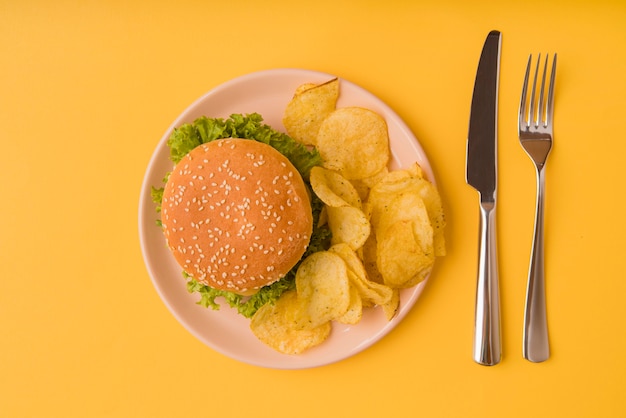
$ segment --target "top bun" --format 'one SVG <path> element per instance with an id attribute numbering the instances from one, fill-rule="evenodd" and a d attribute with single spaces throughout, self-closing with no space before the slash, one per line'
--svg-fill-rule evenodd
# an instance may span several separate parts
<path id="1" fill-rule="evenodd" d="M 313 221 L 308 191 L 300 174 L 287 158 L 270 146 L 254 140 L 227 138 L 206 143 L 195 148 L 177 164 L 171 173 L 164 188 L 161 217 L 164 233 L 169 247 L 180 266 L 194 279 L 208 286 L 245 295 L 253 294 L 259 289 L 280 279 L 301 259 L 309 243 Z"/>

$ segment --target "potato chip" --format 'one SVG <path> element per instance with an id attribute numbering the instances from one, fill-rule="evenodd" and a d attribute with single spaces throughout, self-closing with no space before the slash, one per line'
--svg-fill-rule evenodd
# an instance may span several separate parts
<path id="1" fill-rule="evenodd" d="M 360 249 L 360 257 L 362 261 L 364 267 L 367 273 L 369 280 L 377 283 L 382 284 L 383 280 L 382 275 L 378 269 L 377 260 L 377 242 L 375 233 L 370 233 L 370 235 L 364 244 Z"/>
<path id="2" fill-rule="evenodd" d="M 275 304 L 264 304 L 253 316 L 250 323 L 250 327 L 255 336 L 265 344 L 281 353 L 292 355 L 300 354 L 306 350 L 323 342 L 327 339 L 331 331 L 331 325 L 329 321 L 314 327 L 302 327 L 297 319 L 301 314 L 304 308 L 295 291 L 286 291 Z"/>
<path id="3" fill-rule="evenodd" d="M 324 162 L 323 165 L 327 168 L 337 171 L 349 180 L 368 178 L 373 176 L 382 170 L 387 166 L 390 156 L 389 141 L 386 121 L 378 114 L 370 110 L 358 107 L 337 108 L 325 118 L 319 128 L 317 139 L 317 147 Z"/>
<path id="4" fill-rule="evenodd" d="M 393 200 L 401 193 L 411 188 L 416 188 L 426 181 L 422 179 L 412 177 L 408 171 L 404 170 L 397 170 L 389 173 L 375 185 L 371 189 L 366 203 L 364 209 L 373 225 L 378 226 L 380 216 L 383 210 L 391 206 Z"/>
<path id="5" fill-rule="evenodd" d="M 336 78 L 325 83 L 310 87 L 308 84 L 299 88 L 294 96 L 287 105 L 283 117 L 283 123 L 288 135 L 298 141 L 308 145 L 316 145 L 319 129 L 325 117 L 335 110 L 336 104 L 339 94 L 339 80 Z"/>
<path id="6" fill-rule="evenodd" d="M 434 252 L 431 243 L 420 243 L 414 232 L 413 221 L 398 221 L 388 227 L 384 233 L 377 236 L 377 266 L 382 275 L 385 284 L 394 288 L 404 288 L 414 286 L 426 278 L 430 272 L 434 263 Z"/>
<path id="7" fill-rule="evenodd" d="M 337 318 L 337 322 L 350 325 L 354 325 L 360 322 L 363 312 L 363 303 L 358 291 L 354 286 L 350 286 L 350 302 L 347 310 L 341 317 Z"/>
<path id="8" fill-rule="evenodd" d="M 348 275 L 351 285 L 357 289 L 360 296 L 365 306 L 382 305 L 388 303 L 392 296 L 392 289 L 385 285 L 374 282 L 369 279 L 365 268 L 361 260 L 357 255 L 355 251 L 346 244 L 338 244 L 330 247 L 329 251 L 338 254 L 344 261 L 348 268 Z"/>
<path id="9" fill-rule="evenodd" d="M 382 306 L 383 311 L 387 320 L 391 320 L 396 315 L 400 305 L 400 295 L 398 289 L 392 289 L 392 296 L 388 302 Z"/>
<path id="10" fill-rule="evenodd" d="M 348 205 L 361 208 L 362 202 L 358 192 L 350 181 L 337 172 L 317 166 L 312 168 L 310 174 L 310 183 L 317 196 L 326 204 L 330 206 L 341 206 Z"/>
<path id="11" fill-rule="evenodd" d="M 351 183 L 338 173 L 321 167 L 314 167 L 311 171 L 310 180 L 313 191 L 325 204 L 324 211 L 324 220 L 328 225 L 332 233 L 331 244 L 346 243 L 353 249 L 361 248 L 371 231 L 369 221 L 361 209 L 361 200 Z"/>
<path id="12" fill-rule="evenodd" d="M 385 168 L 373 176 L 361 179 L 354 179 L 350 181 L 357 192 L 362 202 L 366 201 L 369 195 L 371 188 L 381 180 L 385 176 L 390 172 L 386 166 Z"/>
<path id="13" fill-rule="evenodd" d="M 318 227 L 321 227 L 328 224 L 327 206 L 323 206 L 320 212 L 319 218 L 318 221 Z"/>
<path id="14" fill-rule="evenodd" d="M 318 85 L 314 83 L 305 83 L 300 85 L 299 85 L 294 92 L 294 96 L 295 96 L 303 92 L 316 86 Z"/>
<path id="15" fill-rule="evenodd" d="M 370 224 L 362 210 L 351 206 L 343 206 L 341 207 L 327 207 L 327 218 L 329 227 L 332 233 L 331 244 L 344 243 L 348 244 L 353 249 L 358 249 L 365 243 L 371 232 Z"/>
<path id="16" fill-rule="evenodd" d="M 411 193 L 420 197 L 424 202 L 433 231 L 434 250 L 436 256 L 442 256 L 446 254 L 444 233 L 445 219 L 441 199 L 434 185 L 424 178 L 422 171 L 418 164 L 414 165 L 406 169 L 393 171 L 372 187 L 367 201 L 364 205 L 364 210 L 370 221 L 374 230 L 377 231 L 379 227 L 379 218 L 385 209 L 393 206 L 393 200 L 402 193 Z"/>
<path id="17" fill-rule="evenodd" d="M 334 320 L 344 315 L 350 306 L 350 291 L 346 263 L 337 255 L 324 250 L 312 254 L 303 260 L 296 273 L 296 288 L 298 296 L 306 306 L 305 316 L 310 327 L 316 327 L 326 322 Z"/>
<path id="18" fill-rule="evenodd" d="M 378 223 L 376 233 L 380 235 L 385 233 L 388 228 L 393 224 L 399 221 L 410 221 L 415 235 L 419 242 L 429 247 L 433 245 L 433 230 L 425 204 L 418 191 L 414 189 L 410 189 L 400 193 L 392 200 L 390 205 L 386 207 L 382 210 L 378 219 Z"/>
<path id="19" fill-rule="evenodd" d="M 437 256 L 446 256 L 446 248 L 444 231 L 446 222 L 441 199 L 437 190 L 432 183 L 428 182 L 421 191 L 421 195 L 426 207 L 433 230 L 433 242 L 435 254 Z"/>
<path id="20" fill-rule="evenodd" d="M 441 198 L 435 186 L 424 177 L 421 167 L 417 163 L 404 170 L 409 173 L 412 180 L 408 182 L 413 186 L 417 187 L 424 202 L 433 228 L 435 255 L 442 256 L 446 255 L 444 230 L 445 228 L 445 218 Z M 423 182 L 416 181 L 421 178 Z"/>

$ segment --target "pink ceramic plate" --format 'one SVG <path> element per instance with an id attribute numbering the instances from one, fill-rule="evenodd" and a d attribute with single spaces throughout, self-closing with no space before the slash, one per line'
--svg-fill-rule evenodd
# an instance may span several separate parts
<path id="1" fill-rule="evenodd" d="M 380 309 L 369 309 L 359 324 L 352 326 L 334 324 L 330 338 L 319 346 L 297 356 L 283 355 L 266 346 L 255 338 L 249 328 L 249 321 L 227 306 L 216 311 L 198 306 L 199 295 L 188 293 L 180 269 L 166 247 L 163 235 L 155 223 L 158 216 L 150 196 L 150 186 L 161 187 L 164 174 L 172 169 L 166 142 L 173 128 L 202 116 L 225 118 L 234 113 L 260 113 L 267 124 L 278 130 L 284 130 L 282 123 L 283 112 L 298 85 L 308 82 L 318 83 L 333 79 L 334 75 L 299 69 L 277 69 L 258 72 L 237 78 L 221 85 L 206 94 L 190 106 L 175 120 L 159 142 L 148 166 L 141 191 L 139 210 L 139 233 L 144 259 L 155 288 L 168 308 L 183 326 L 206 345 L 225 355 L 243 362 L 264 367 L 282 369 L 299 369 L 319 366 L 339 361 L 366 349 L 391 331 L 408 313 L 421 293 L 426 282 L 402 292 L 399 312 L 393 320 L 387 321 Z M 391 169 L 402 168 L 418 162 L 429 177 L 433 178 L 432 171 L 424 152 L 410 130 L 395 112 L 370 93 L 350 82 L 341 79 L 338 107 L 360 106 L 379 112 L 388 122 L 392 153 Z"/>

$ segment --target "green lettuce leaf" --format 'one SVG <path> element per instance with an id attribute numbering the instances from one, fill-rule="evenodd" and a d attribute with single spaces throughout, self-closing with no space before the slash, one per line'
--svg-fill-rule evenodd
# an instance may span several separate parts
<path id="1" fill-rule="evenodd" d="M 263 122 L 262 116 L 256 112 L 248 115 L 234 114 L 227 119 L 217 118 L 199 117 L 192 123 L 184 124 L 174 130 L 167 142 L 170 152 L 170 158 L 176 164 L 193 149 L 201 144 L 210 142 L 217 139 L 230 138 L 242 138 L 255 140 L 270 145 L 288 158 L 300 173 L 304 179 L 308 179 L 311 168 L 322 163 L 321 158 L 317 149 L 310 149 L 287 135 L 275 130 Z"/>

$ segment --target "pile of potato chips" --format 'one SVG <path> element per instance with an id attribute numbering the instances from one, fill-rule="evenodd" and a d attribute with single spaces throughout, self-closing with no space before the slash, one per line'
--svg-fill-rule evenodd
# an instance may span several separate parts
<path id="1" fill-rule="evenodd" d="M 296 274 L 296 290 L 286 292 L 277 303 L 261 307 L 251 320 L 251 330 L 264 343 L 284 354 L 298 354 L 323 342 L 330 334 L 332 321 L 356 325 L 361 319 L 364 308 L 379 306 L 390 321 L 399 308 L 399 290 L 417 285 L 429 275 L 436 256 L 445 256 L 444 216 L 440 197 L 434 185 L 425 178 L 418 164 L 401 170 L 389 171 L 390 150 L 386 121 L 375 112 L 359 107 L 337 107 L 339 80 L 335 79 L 322 84 L 307 84 L 299 86 L 285 111 L 283 122 L 288 134 L 296 140 L 318 149 L 323 159 L 323 166 L 311 169 L 310 182 L 314 193 L 326 204 L 320 222 L 326 224 L 332 232 L 331 247 L 326 251 L 314 253 L 302 262 Z"/>

